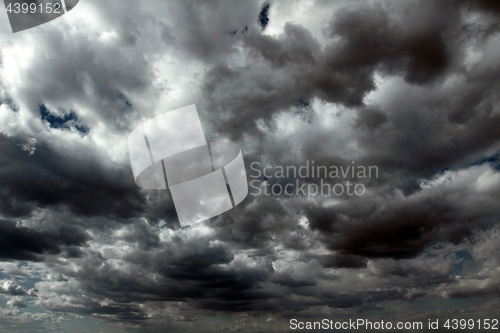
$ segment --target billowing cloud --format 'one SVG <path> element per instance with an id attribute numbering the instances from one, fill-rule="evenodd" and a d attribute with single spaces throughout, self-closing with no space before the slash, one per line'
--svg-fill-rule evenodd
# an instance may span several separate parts
<path id="1" fill-rule="evenodd" d="M 0 299 L 6 306 L 0 312 L 1 330 L 70 331 L 86 325 L 97 331 L 212 331 L 275 332 L 286 330 L 291 317 L 303 320 L 370 317 L 374 320 L 423 320 L 436 316 L 482 318 L 497 314 L 500 199 L 499 5 L 491 1 L 343 1 L 210 3 L 145 1 L 102 2 L 86 0 L 62 17 L 21 34 L 0 34 Z M 155 116 L 196 103 L 207 142 L 232 141 L 242 148 L 251 194 L 237 207 L 207 221 L 181 229 L 169 191 L 140 189 L 134 182 L 127 147 L 128 133 Z M 363 195 L 331 192 L 334 186 L 347 186 L 347 182 L 364 186 Z M 359 177 L 356 167 L 377 168 L 372 177 Z M 308 177 L 278 171 L 297 170 L 308 165 Z M 293 195 L 271 192 L 292 184 Z M 310 171 L 324 166 L 329 175 L 320 177 Z M 328 194 L 318 192 L 328 186 Z"/>

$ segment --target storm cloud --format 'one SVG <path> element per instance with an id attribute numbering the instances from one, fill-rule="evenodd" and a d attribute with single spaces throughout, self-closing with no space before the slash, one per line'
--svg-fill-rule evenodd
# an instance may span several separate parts
<path id="1" fill-rule="evenodd" d="M 490 317 L 498 311 L 499 280 L 500 118 L 500 8 L 496 1 L 417 1 L 253 2 L 135 1 L 105 2 L 82 0 L 71 12 L 51 22 L 20 34 L 0 33 L 0 302 L 0 329 L 9 330 L 70 331 L 88 325 L 90 331 L 210 331 L 276 332 L 286 330 L 290 319 L 355 318 L 421 320 L 442 316 Z M 207 141 L 230 141 L 241 146 L 249 181 L 257 185 L 239 206 L 207 221 L 181 229 L 169 191 L 140 189 L 134 182 L 127 146 L 128 133 L 149 119 L 168 111 L 196 103 Z M 316 166 L 337 167 L 376 166 L 377 176 L 360 178 L 348 172 L 345 177 L 259 175 L 250 165 L 297 168 L 312 162 Z M 363 195 L 252 194 L 257 190 L 292 184 L 308 188 L 343 185 L 348 181 L 365 186 Z M 0 28 L 9 31 L 7 16 L 0 21 Z"/>

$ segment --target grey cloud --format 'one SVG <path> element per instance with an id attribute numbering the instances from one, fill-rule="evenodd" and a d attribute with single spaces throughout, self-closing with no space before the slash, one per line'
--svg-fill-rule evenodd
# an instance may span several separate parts
<path id="1" fill-rule="evenodd" d="M 22 300 L 16 299 L 12 299 L 8 301 L 7 304 L 8 307 L 17 308 L 24 308 L 28 307 Z"/>

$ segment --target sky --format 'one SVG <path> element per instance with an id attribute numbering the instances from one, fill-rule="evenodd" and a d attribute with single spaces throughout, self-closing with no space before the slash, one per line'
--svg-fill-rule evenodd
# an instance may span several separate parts
<path id="1" fill-rule="evenodd" d="M 45 24 L 13 34 L 3 6 L 0 15 L 0 332 L 288 332 L 291 318 L 300 321 L 367 319 L 374 321 L 415 321 L 495 318 L 500 304 L 500 3 L 494 0 L 330 1 L 115 1 L 81 0 L 70 12 Z M 169 191 L 141 189 L 134 181 L 127 143 L 128 135 L 141 124 L 164 113 L 195 103 L 207 141 L 233 142 L 241 148 L 251 192 L 243 202 L 219 216 L 182 228 Z M 343 170 L 376 167 L 370 178 L 348 173 L 335 177 L 279 175 L 279 167 L 294 169 L 312 165 Z M 363 194 L 314 194 L 322 186 L 344 188 L 349 180 Z M 308 189 L 306 193 L 274 194 L 288 184 Z"/>

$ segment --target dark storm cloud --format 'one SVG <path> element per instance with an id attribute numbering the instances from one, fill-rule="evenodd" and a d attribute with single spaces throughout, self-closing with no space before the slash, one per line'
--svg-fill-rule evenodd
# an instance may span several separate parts
<path id="1" fill-rule="evenodd" d="M 0 134 L 0 149 L 2 156 L 0 168 L 1 204 L 3 213 L 12 216 L 27 216 L 37 207 L 67 207 L 76 213 L 88 216 L 102 215 L 114 216 L 124 218 L 135 216 L 144 210 L 145 202 L 139 191 L 133 182 L 133 178 L 130 170 L 120 166 L 109 168 L 89 152 L 88 156 L 83 150 L 79 158 L 75 158 L 71 151 L 56 151 L 43 142 L 37 142 L 36 154 L 30 155 L 19 148 L 23 141 L 16 138 L 10 138 Z"/>
<path id="2" fill-rule="evenodd" d="M 270 242 L 274 236 L 273 231 L 281 229 L 283 230 L 296 229 L 296 222 L 292 219 L 296 216 L 294 212 L 288 210 L 286 205 L 282 205 L 277 198 L 266 198 L 258 197 L 254 198 L 250 197 L 244 202 L 240 208 L 236 208 L 225 216 L 225 218 L 214 222 L 218 228 L 217 238 L 223 241 L 233 242 L 239 246 L 247 247 L 255 250 L 256 254 L 264 255 L 266 253 L 271 253 L 272 248 L 268 248 Z M 300 247 L 300 243 L 295 242 L 295 247 Z M 288 237 L 287 232 L 283 236 Z M 242 212 L 245 212 L 243 216 Z"/>
<path id="3" fill-rule="evenodd" d="M 431 19 L 416 26 L 405 26 L 408 22 L 396 22 L 390 19 L 389 12 L 378 7 L 370 8 L 364 8 L 353 11 L 340 11 L 332 22 L 330 28 L 330 37 L 341 37 L 342 47 L 332 60 L 331 66 L 346 68 L 375 68 L 372 66 L 381 66 L 383 70 L 392 74 L 401 71 L 408 82 L 419 84 L 427 83 L 444 73 L 450 62 L 451 55 L 448 48 L 454 46 L 445 43 L 442 35 L 455 24 L 458 19 L 458 13 L 451 7 L 436 4 L 433 8 L 439 13 L 433 13 Z M 444 11 L 447 13 L 446 19 L 442 20 Z"/>
<path id="4" fill-rule="evenodd" d="M 269 120 L 275 112 L 285 109 L 292 105 L 298 105 L 299 100 L 310 97 L 314 88 L 310 83 L 309 79 L 315 72 L 317 61 L 314 54 L 320 51 L 320 44 L 312 38 L 311 33 L 302 27 L 286 23 L 284 35 L 279 39 L 273 37 L 262 35 L 254 30 L 250 30 L 243 36 L 243 42 L 251 58 L 262 59 L 264 62 L 250 60 L 251 69 L 234 67 L 230 68 L 226 65 L 220 65 L 211 69 L 205 77 L 204 91 L 209 104 L 207 106 L 209 111 L 214 115 L 219 110 L 231 110 L 233 117 L 221 125 L 220 131 L 226 135 L 230 134 L 236 138 L 247 132 L 256 135 L 254 121 L 261 118 Z M 273 81 L 274 75 L 272 66 L 289 78 L 286 82 L 278 81 L 278 88 Z M 228 94 L 229 98 L 219 99 Z M 342 94 L 341 90 L 338 94 Z"/>
<path id="5" fill-rule="evenodd" d="M 162 244 L 162 249 L 139 249 L 125 258 L 127 265 L 136 265 L 134 270 L 126 271 L 114 267 L 109 263 L 98 257 L 91 258 L 87 257 L 82 264 L 86 267 L 85 272 L 63 269 L 61 273 L 79 283 L 81 287 L 98 299 L 111 299 L 114 304 L 109 309 L 116 309 L 117 313 L 96 311 L 98 300 L 86 300 L 83 309 L 76 313 L 88 313 L 97 312 L 105 314 L 112 314 L 123 320 L 137 320 L 135 314 L 138 308 L 132 305 L 125 311 L 126 304 L 139 301 L 186 301 L 196 308 L 212 311 L 260 311 L 277 309 L 268 300 L 273 293 L 257 289 L 259 283 L 267 280 L 273 268 L 269 267 L 221 267 L 232 262 L 234 257 L 229 248 L 218 246 L 208 246 L 210 239 L 206 239 L 184 243 L 180 239 L 170 244 Z M 73 312 L 80 306 L 78 301 L 70 306 L 57 305 L 42 299 L 51 311 Z"/>
<path id="6" fill-rule="evenodd" d="M 500 14 L 500 6 L 498 2 L 493 0 L 479 0 L 475 1 L 469 0 L 464 0 L 462 1 L 461 1 L 464 5 L 470 9 L 475 10 L 480 10 L 485 12 L 490 13 Z"/>
<path id="7" fill-rule="evenodd" d="M 366 267 L 366 259 L 362 256 L 353 255 L 349 254 L 339 254 L 337 255 L 325 255 L 317 257 L 318 261 L 322 264 L 323 267 L 331 268 L 329 267 L 340 268 L 359 268 Z"/>
<path id="8" fill-rule="evenodd" d="M 390 176 L 386 181 L 391 182 L 402 190 L 406 194 L 414 193 L 419 187 L 414 185 L 419 178 L 428 177 L 449 168 L 460 168 L 476 162 L 468 157 L 489 148 L 499 139 L 497 130 L 500 120 L 499 114 L 494 114 L 491 106 L 495 98 L 494 92 L 498 86 L 497 79 L 487 79 L 478 74 L 477 79 L 472 79 L 470 83 L 448 92 L 444 91 L 436 92 L 431 89 L 403 100 L 395 101 L 384 110 L 366 112 L 360 111 L 358 121 L 358 140 L 370 153 L 370 164 L 378 165 L 383 170 L 382 177 Z M 428 113 L 421 111 L 424 109 L 433 111 Z M 404 89 L 399 91 L 404 95 Z"/>
<path id="9" fill-rule="evenodd" d="M 444 3 L 422 2 L 421 8 L 416 8 L 416 15 L 426 16 L 426 20 L 421 21 L 404 11 L 405 4 L 395 3 L 385 8 L 380 5 L 369 7 L 348 7 L 339 11 L 332 19 L 326 33 L 331 42 L 322 47 L 309 31 L 300 26 L 286 23 L 282 35 L 275 37 L 262 34 L 254 30 L 242 37 L 245 48 L 252 58 L 248 59 L 249 65 L 244 67 L 228 67 L 224 65 L 213 68 L 205 80 L 206 95 L 210 102 L 210 111 L 219 108 L 232 110 L 234 115 L 222 130 L 238 137 L 243 131 L 232 122 L 244 122 L 250 132 L 255 119 L 268 119 L 274 114 L 316 96 L 325 101 L 357 107 L 364 105 L 363 98 L 375 88 L 374 75 L 375 71 L 389 75 L 402 75 L 408 83 L 428 84 L 445 77 L 455 62 L 457 40 L 453 38 L 445 39 L 460 27 L 459 9 Z M 392 7 L 400 8 L 403 13 L 401 17 L 390 14 Z M 288 79 L 284 82 L 276 79 L 272 72 L 279 73 Z"/>
<path id="10" fill-rule="evenodd" d="M 378 186 L 388 185 L 406 195 L 417 195 L 415 200 L 401 201 L 385 207 L 375 201 L 347 202 L 333 209 L 313 207 L 304 208 L 311 227 L 324 235 L 323 240 L 336 254 L 315 256 L 324 267 L 364 268 L 368 258 L 414 258 L 437 243 L 449 242 L 455 245 L 467 240 L 478 230 L 491 228 L 499 216 L 499 211 L 487 203 L 499 193 L 476 199 L 483 210 L 473 211 L 467 204 L 470 188 L 466 189 L 454 201 L 446 200 L 448 191 L 421 195 L 421 180 L 437 175 L 448 168 L 467 168 L 471 156 L 491 147 L 499 138 L 494 129 L 498 127 L 499 115 L 493 113 L 494 92 L 498 87 L 498 72 L 466 71 L 468 81 L 452 90 L 438 89 L 450 76 L 464 73 L 464 37 L 467 33 L 481 39 L 492 32 L 480 32 L 465 24 L 459 8 L 448 2 L 419 2 L 418 6 L 391 3 L 388 7 L 348 7 L 339 11 L 331 21 L 326 35 L 334 41 L 322 49 L 305 28 L 286 24 L 281 36 L 269 36 L 251 32 L 243 38 L 243 44 L 251 57 L 243 67 L 221 65 L 212 69 L 205 81 L 205 93 L 212 111 L 229 110 L 235 115 L 218 128 L 223 134 L 231 133 L 234 139 L 241 139 L 246 132 L 254 136 L 267 135 L 256 129 L 256 120 L 272 121 L 274 116 L 316 96 L 322 100 L 346 105 L 357 109 L 357 119 L 354 127 L 361 145 L 368 153 L 358 164 L 377 165 L 384 171 Z M 364 105 L 364 97 L 375 89 L 374 72 L 387 77 L 400 76 L 408 86 L 423 87 L 421 93 L 398 100 L 387 108 Z M 323 150 L 317 148 L 324 138 L 311 133 L 311 146 L 303 146 L 301 158 L 314 160 L 319 164 L 345 164 L 339 157 L 325 155 Z M 264 208 L 256 221 L 268 220 L 267 213 L 281 222 L 287 218 L 280 204 L 275 204 L 269 212 L 263 203 L 251 209 Z M 246 238 L 252 240 L 266 234 L 257 227 L 246 230 Z M 263 149 L 248 157 L 250 161 L 259 160 L 259 153 L 269 153 L 271 149 L 262 141 Z M 280 155 L 266 155 L 266 159 L 280 165 Z M 297 231 L 278 222 L 274 227 L 287 234 L 284 230 Z M 286 284 L 300 286 L 299 282 L 280 282 Z M 291 145 L 283 144 L 281 150 L 291 149 Z M 440 282 L 447 281 L 446 277 L 435 280 Z M 469 32 L 459 36 L 461 29 Z M 395 16 L 393 9 L 401 10 Z M 281 75 L 287 79 L 280 82 Z"/>
<path id="11" fill-rule="evenodd" d="M 442 198 L 443 193 L 439 193 L 433 196 L 422 196 L 401 204 L 382 208 L 364 215 L 359 222 L 349 211 L 353 206 L 346 205 L 347 210 L 340 209 L 336 212 L 317 209 L 308 212 L 312 227 L 334 234 L 326 237 L 329 247 L 345 254 L 367 258 L 380 257 L 405 258 L 413 257 L 421 253 L 430 246 L 438 242 L 448 241 L 457 244 L 468 238 L 479 229 L 489 229 L 499 217 L 499 211 L 495 208 L 484 209 L 473 213 L 470 208 L 464 209 L 457 205 Z M 350 223 L 342 223 L 347 218 Z"/>
<path id="12" fill-rule="evenodd" d="M 426 297 L 463 297 L 498 293 L 494 251 L 498 246 L 493 227 L 498 223 L 500 190 L 497 163 L 499 133 L 497 44 L 492 37 L 498 33 L 497 7 L 493 2 L 401 1 L 335 3 L 335 11 L 313 6 L 302 12 L 297 3 L 253 3 L 193 2 L 168 3 L 151 1 L 141 6 L 103 3 L 89 11 L 106 17 L 79 24 L 60 40 L 45 36 L 24 42 L 40 56 L 18 68 L 18 85 L 6 74 L 2 82 L 2 112 L 6 112 L 0 138 L 0 231 L 2 259 L 33 261 L 48 271 L 38 283 L 40 304 L 49 311 L 87 315 L 118 323 L 133 323 L 141 331 L 151 322 L 174 318 L 175 326 L 191 320 L 194 324 L 184 331 L 197 330 L 196 316 L 214 313 L 312 317 L 331 314 L 334 308 L 351 315 L 364 310 L 381 310 Z M 180 229 L 173 204 L 166 191 L 139 190 L 133 179 L 124 143 L 130 128 L 189 99 L 195 98 L 207 137 L 229 139 L 241 145 L 249 175 L 249 163 L 302 166 L 307 159 L 319 165 L 378 165 L 381 177 L 364 181 L 368 191 L 361 199 L 345 196 L 324 198 L 252 196 L 227 213 L 198 225 Z M 299 21 L 316 9 L 325 14 L 322 36 Z M 7 62 L 17 54 L 6 46 L 1 50 Z M 468 262 L 455 254 L 466 247 L 471 254 Z M 161 76 L 174 69 L 180 70 L 165 83 Z M 161 96 L 168 102 L 153 112 Z M 297 20 L 288 20 L 286 11 L 297 14 Z M 486 288 L 481 289 L 481 276 L 487 276 Z M 272 181 L 283 184 L 294 179 L 287 178 Z M 474 15 L 487 15 L 476 22 Z"/>
<path id="13" fill-rule="evenodd" d="M 409 195 L 420 190 L 419 179 L 425 178 L 452 166 L 464 167 L 464 160 L 470 154 L 487 148 L 499 139 L 496 129 L 500 120 L 488 105 L 498 85 L 497 73 L 468 72 L 471 81 L 454 91 L 440 91 L 420 94 L 393 106 L 388 110 L 366 107 L 362 101 L 365 95 L 375 89 L 373 76 L 375 71 L 384 75 L 400 76 L 410 85 L 429 86 L 429 91 L 453 73 L 463 72 L 461 42 L 454 32 L 463 28 L 459 8 L 447 2 L 420 2 L 420 8 L 392 3 L 384 7 L 380 5 L 342 8 L 332 20 L 327 35 L 336 41 L 322 49 L 306 29 L 289 24 L 285 25 L 283 34 L 275 38 L 254 32 L 242 39 L 250 55 L 258 57 L 249 61 L 253 74 L 248 74 L 248 67 L 237 68 L 222 66 L 216 67 L 207 77 L 206 94 L 214 108 L 230 109 L 235 114 L 221 128 L 222 133 L 232 133 L 235 139 L 248 132 L 256 136 L 255 121 L 261 119 L 270 121 L 274 115 L 300 103 L 304 96 L 318 96 L 323 100 L 358 107 L 357 130 L 360 144 L 371 153 L 359 163 L 379 166 L 385 172 L 380 183 L 388 183 Z M 399 208 L 391 207 L 393 217 L 378 217 L 372 220 L 370 216 L 377 208 L 377 204 L 366 202 L 357 207 L 353 204 L 346 204 L 346 211 L 358 208 L 351 213 L 326 208 L 324 214 L 317 207 L 307 210 L 312 227 L 325 232 L 340 232 L 333 248 L 349 255 L 410 257 L 419 254 L 432 244 L 445 239 L 455 243 L 467 238 L 478 225 L 460 222 L 466 212 L 451 204 L 429 206 L 416 202 Z M 304 145 L 301 156 L 321 164 L 342 164 L 347 163 L 317 149 L 319 136 L 311 135 L 311 146 Z M 335 222 L 346 218 L 352 224 L 353 218 L 361 223 L 352 227 L 352 245 L 346 233 L 350 228 Z M 275 73 L 284 73 L 287 81 L 277 81 L 275 76 L 264 72 L 264 67 Z M 450 133 L 443 135 L 443 128 L 465 123 L 467 128 L 444 130 Z M 493 209 L 483 213 L 493 219 L 498 213 Z M 402 11 L 400 16 L 390 13 L 395 7 Z M 218 96 L 224 96 L 224 105 L 217 105 Z M 483 214 L 471 218 L 481 224 Z M 358 230 L 362 226 L 366 231 L 366 240 Z M 441 215 L 445 216 L 436 223 L 432 220 Z M 363 259 L 357 259 L 353 265 L 357 266 Z M 439 195 L 431 200 L 440 202 Z M 285 144 L 280 149 L 290 149 Z M 281 161 L 274 156 L 274 163 Z M 434 110 L 428 113 L 421 109 Z M 427 20 L 417 20 L 421 16 Z"/>
<path id="14" fill-rule="evenodd" d="M 0 258 L 7 260 L 43 260 L 43 254 L 57 254 L 61 252 L 61 248 L 65 246 L 83 246 L 89 237 L 84 231 L 77 227 L 73 226 L 62 226 L 57 230 L 52 233 L 34 230 L 28 228 L 23 226 L 16 225 L 16 222 L 5 220 L 0 220 L 0 239 L 2 243 L 0 247 Z"/>

